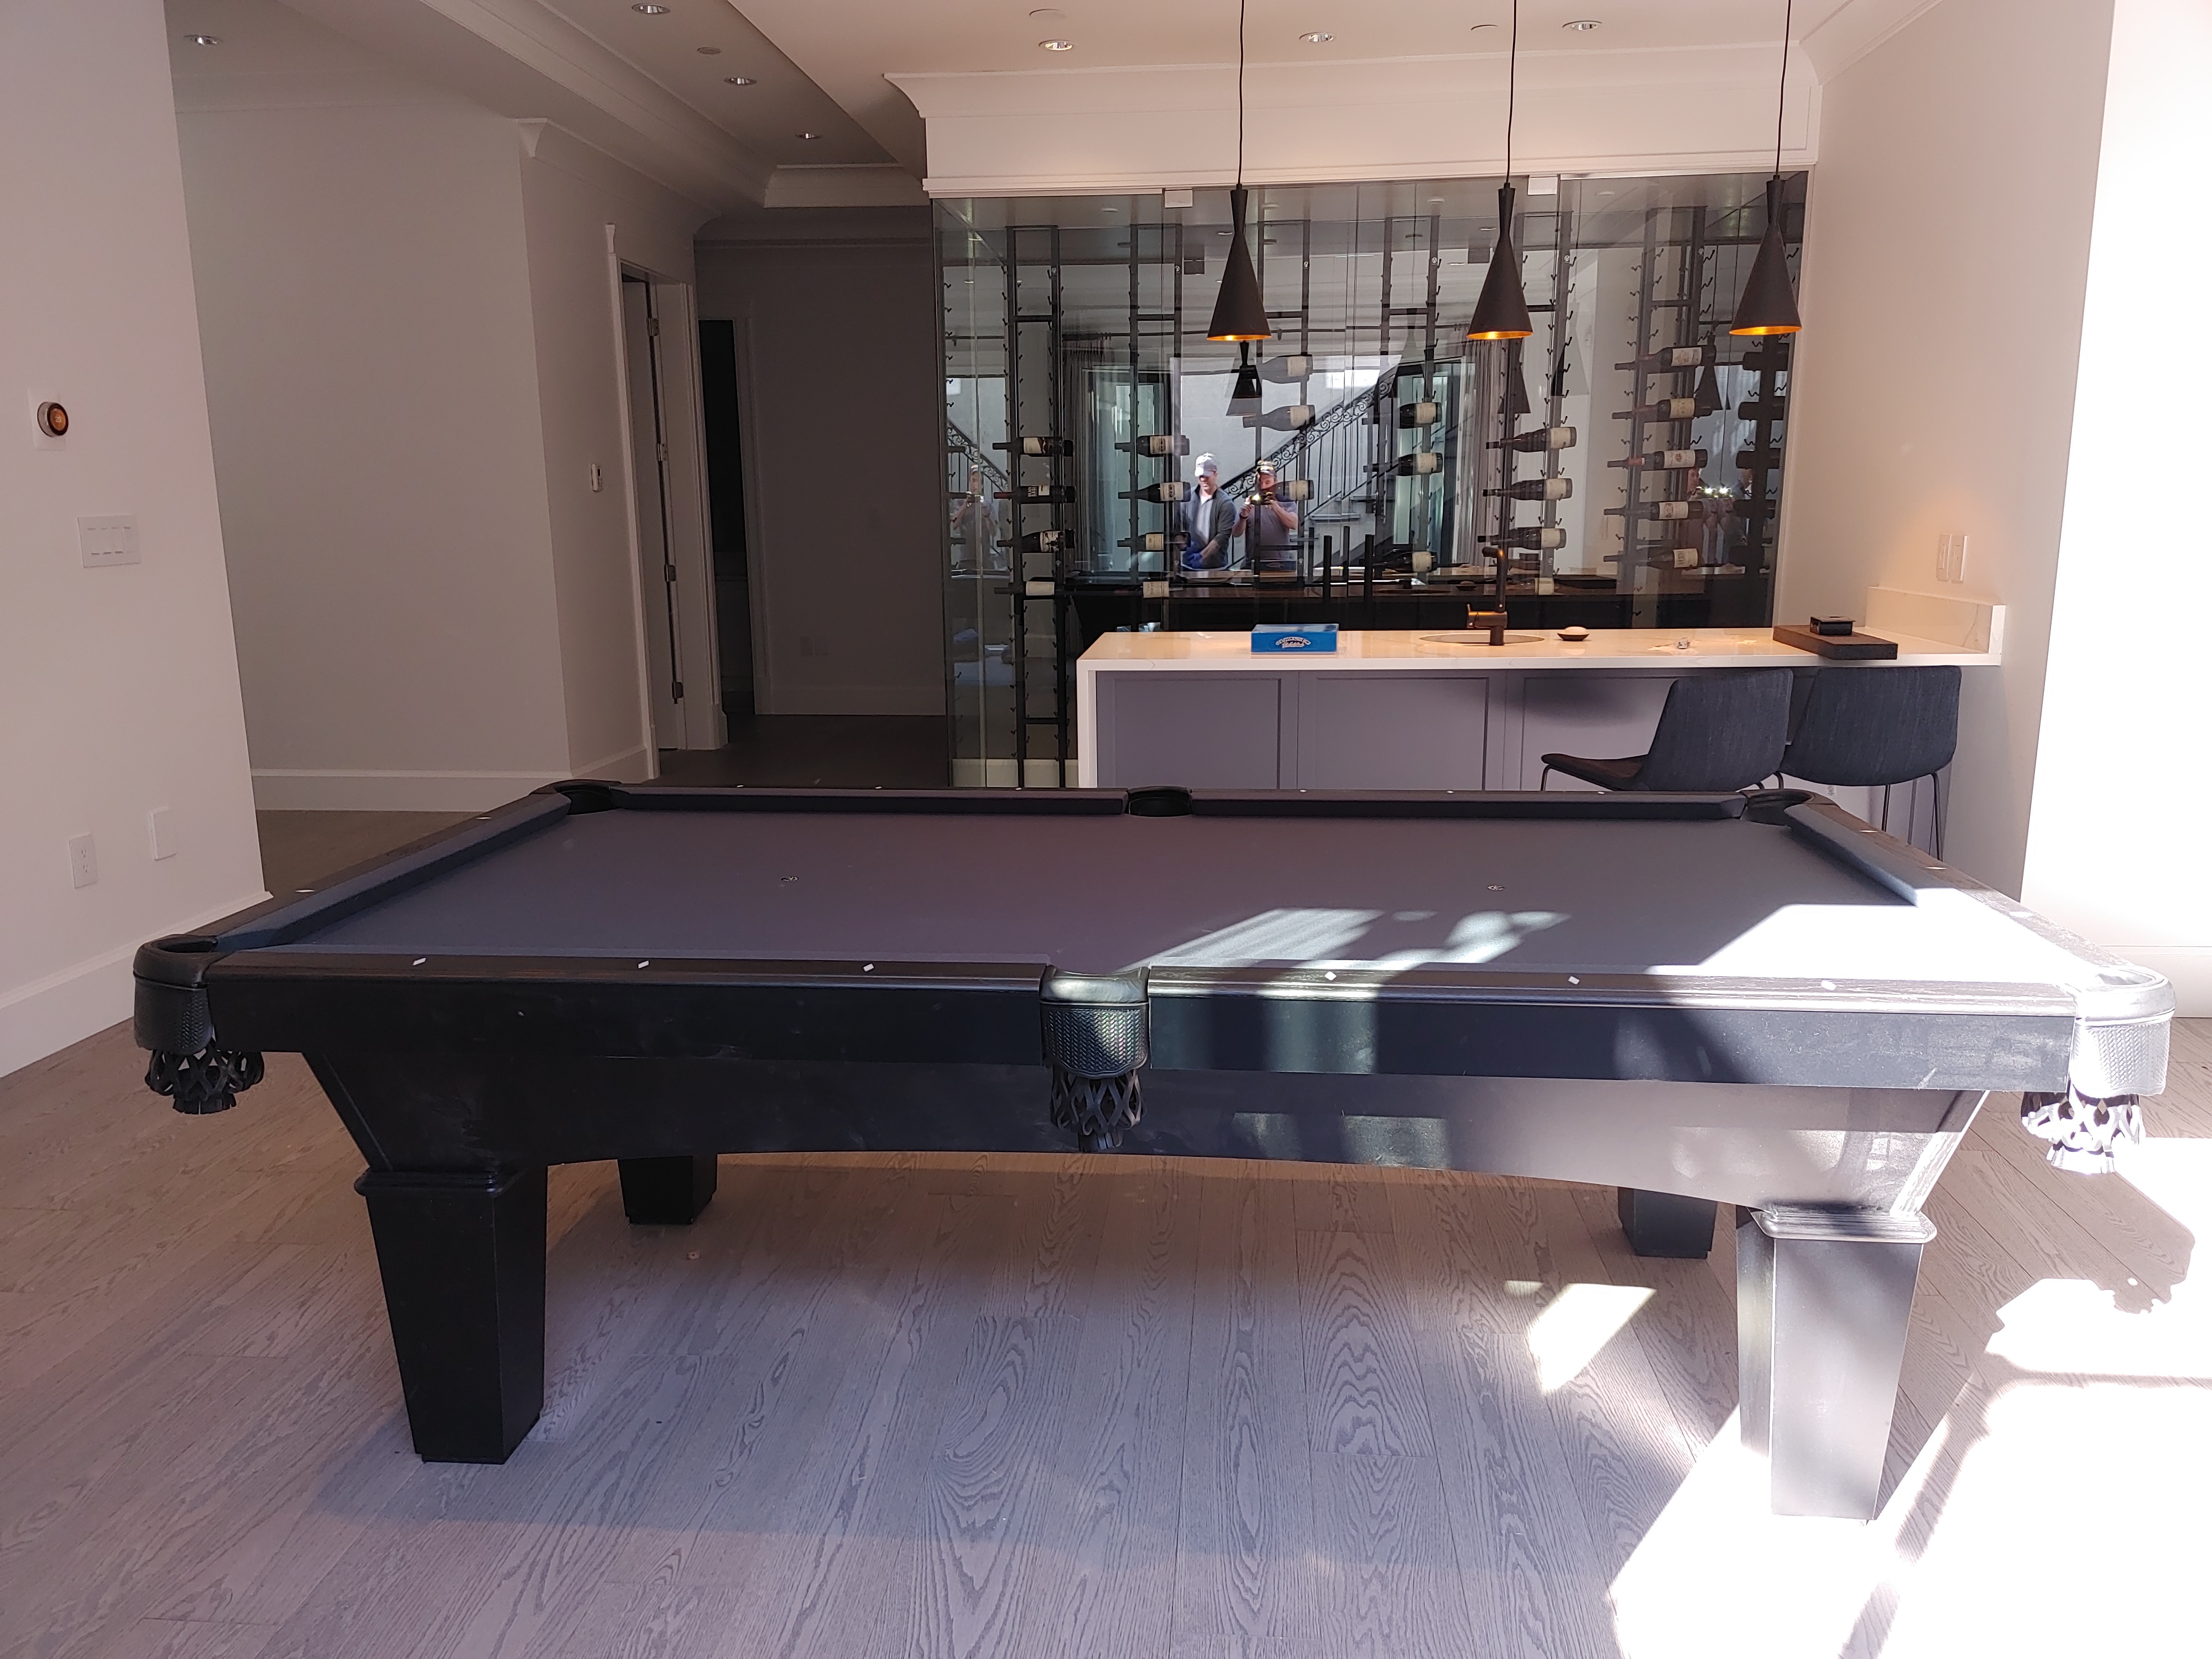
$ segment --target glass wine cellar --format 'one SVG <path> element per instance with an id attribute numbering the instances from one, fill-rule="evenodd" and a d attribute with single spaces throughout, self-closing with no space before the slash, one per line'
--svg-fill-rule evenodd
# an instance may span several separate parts
<path id="1" fill-rule="evenodd" d="M 1252 244 L 1274 337 L 1255 349 L 1264 394 L 1258 411 L 1230 413 L 1237 348 L 1204 338 L 1230 236 L 1227 191 L 1199 191 L 1188 208 L 1152 196 L 947 200 L 936 208 L 943 301 L 947 521 L 945 622 L 956 782 L 1050 786 L 1074 779 L 1073 663 L 1095 639 L 1115 629 L 1247 630 L 1256 621 L 1328 621 L 1369 629 L 1459 627 L 1503 594 L 1512 627 L 1669 628 L 1768 624 L 1790 383 L 1788 340 L 1735 339 L 1725 331 L 1765 227 L 1762 175 L 1530 181 L 1517 195 L 1513 230 L 1536 332 L 1524 343 L 1468 343 L 1462 337 L 1497 238 L 1497 180 L 1255 189 Z M 1209 455 L 1230 516 L 1252 501 L 1264 460 L 1296 527 L 1262 560 L 1240 538 L 1200 550 L 1187 533 L 1198 463 Z M 1794 262 L 1802 220 L 1802 175 L 1790 181 L 1785 231 Z"/>

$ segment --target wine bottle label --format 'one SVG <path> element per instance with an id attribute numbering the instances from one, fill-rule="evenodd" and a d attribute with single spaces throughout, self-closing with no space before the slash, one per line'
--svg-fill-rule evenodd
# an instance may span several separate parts
<path id="1" fill-rule="evenodd" d="M 1046 553 L 1057 552 L 1062 549 L 1065 533 L 1058 529 L 1026 535 L 1023 539 L 1024 551 Z"/>
<path id="2" fill-rule="evenodd" d="M 1141 535 L 1127 544 L 1136 550 L 1146 552 L 1160 552 L 1165 550 L 1165 536 L 1160 532 L 1147 532 Z"/>
<path id="3" fill-rule="evenodd" d="M 1671 550 L 1674 568 L 1680 569 L 1693 568 L 1698 567 L 1700 562 L 1700 550 L 1692 547 Z"/>
<path id="4" fill-rule="evenodd" d="M 1400 412 L 1400 425 L 1404 428 L 1413 428 L 1433 424 L 1440 418 L 1440 404 L 1434 401 L 1419 401 L 1401 407 Z"/>
<path id="5" fill-rule="evenodd" d="M 1182 434 L 1154 434 L 1140 435 L 1136 441 L 1133 447 L 1136 453 L 1156 458 L 1179 455 L 1188 452 L 1188 439 Z"/>
<path id="6" fill-rule="evenodd" d="M 1657 465 L 1665 470 L 1692 469 L 1702 467 L 1707 459 L 1706 451 L 1699 450 L 1669 449 L 1659 453 Z"/>
<path id="7" fill-rule="evenodd" d="M 1686 501 L 1662 501 L 1655 504 L 1658 520 L 1664 521 L 1686 520 L 1690 515 L 1690 503 Z"/>
<path id="8" fill-rule="evenodd" d="M 1413 476 L 1432 474 L 1440 470 L 1442 457 L 1438 453 L 1422 451 L 1400 458 L 1396 466 L 1401 475 Z"/>

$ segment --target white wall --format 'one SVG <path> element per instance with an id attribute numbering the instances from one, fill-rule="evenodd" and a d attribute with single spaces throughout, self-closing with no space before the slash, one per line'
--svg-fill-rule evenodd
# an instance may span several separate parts
<path id="1" fill-rule="evenodd" d="M 1865 588 L 1875 584 L 1993 600 L 2008 606 L 2003 667 L 1968 671 L 1945 853 L 1963 869 L 2011 893 L 2021 890 L 2038 755 L 2103 104 L 2110 0 L 2040 9 L 2034 28 L 2021 27 L 2011 0 L 1943 0 L 1824 88 L 1820 163 L 1812 176 L 1806 238 L 1777 614 L 1864 613 Z M 1971 536 L 1966 584 L 1937 588 L 1936 538 L 1949 531 Z"/>
<path id="2" fill-rule="evenodd" d="M 624 415 L 615 336 L 608 226 L 658 268 L 688 278 L 690 231 L 705 214 L 544 122 L 510 120 L 415 81 L 397 67 L 268 0 L 227 0 L 237 58 L 186 52 L 176 65 L 185 177 L 257 796 L 263 807 L 466 810 L 493 805 L 568 775 L 648 776 L 654 764 L 640 692 L 637 584 L 624 483 Z"/>
<path id="3" fill-rule="evenodd" d="M 945 489 L 937 280 L 926 214 L 889 209 L 893 231 L 862 240 L 858 211 L 839 217 L 835 240 L 723 242 L 708 226 L 698 250 L 700 315 L 734 321 L 738 359 L 758 710 L 768 714 L 940 714 L 944 710 L 943 583 Z"/>
<path id="4" fill-rule="evenodd" d="M 162 12 L 155 0 L 72 0 L 71 4 L 0 6 L 0 214 L 10 252 L 0 266 L 0 763 L 12 786 L 0 823 L 0 1073 L 15 1068 L 129 1015 L 131 951 L 146 938 L 200 925 L 262 896 L 201 370 Z M 75 519 L 123 512 L 137 518 L 143 560 L 137 566 L 89 571 L 80 564 Z M 64 401 L 76 424 L 60 448 L 34 448 L 31 398 Z M 84 831 L 95 836 L 99 882 L 72 888 L 65 842 Z M 174 813 L 176 854 L 152 860 L 145 815 L 164 805 Z"/>
<path id="5" fill-rule="evenodd" d="M 458 103 L 184 110 L 179 118 L 200 318 L 257 793 L 264 806 L 470 808 L 511 798 L 568 771 L 568 744 L 517 141 L 512 122 Z"/>
<path id="6" fill-rule="evenodd" d="M 2201 0 L 2117 0 L 2067 483 L 2039 758 L 2027 846 L 2024 898 L 2062 921 L 2173 979 L 2185 1011 L 2212 1015 L 2212 799 L 2203 758 L 2212 750 L 2212 675 L 2195 640 L 2195 624 L 2212 609 L 2212 532 L 2205 520 L 2207 387 L 2212 387 L 2212 319 L 2205 302 L 2212 232 L 2200 205 L 2202 181 L 2212 174 L 2212 9 Z"/>

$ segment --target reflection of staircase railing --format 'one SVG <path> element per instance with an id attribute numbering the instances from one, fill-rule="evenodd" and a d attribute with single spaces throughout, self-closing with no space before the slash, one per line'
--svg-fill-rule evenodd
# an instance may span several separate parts
<path id="1" fill-rule="evenodd" d="M 1008 475 L 948 416 L 945 422 L 949 452 L 961 453 L 969 466 L 981 471 L 988 483 L 997 489 L 1004 490 L 1011 488 Z"/>
<path id="2" fill-rule="evenodd" d="M 1379 387 L 1336 404 L 1310 425 L 1290 435 L 1285 442 L 1263 457 L 1282 476 L 1314 477 L 1308 459 L 1325 440 L 1347 426 L 1372 422 L 1378 400 Z M 1219 485 L 1220 489 L 1232 496 L 1249 491 L 1256 479 L 1258 462 Z M 1322 481 L 1314 477 L 1316 496 L 1322 493 Z M 1341 446 L 1329 446 L 1330 450 L 1340 449 Z"/>

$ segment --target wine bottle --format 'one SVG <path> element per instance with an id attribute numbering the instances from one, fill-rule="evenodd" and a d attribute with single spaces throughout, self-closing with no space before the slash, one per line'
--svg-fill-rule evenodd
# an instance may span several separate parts
<path id="1" fill-rule="evenodd" d="M 1652 509 L 1654 518 L 1662 522 L 1686 521 L 1691 517 L 1692 502 L 1686 501 L 1662 501 L 1639 504 Z"/>
<path id="2" fill-rule="evenodd" d="M 1016 501 L 1030 505 L 1048 505 L 1072 503 L 1078 498 L 1074 487 L 1044 483 L 1019 485 L 1012 490 L 994 492 L 994 499 Z"/>
<path id="3" fill-rule="evenodd" d="M 1020 540 L 1020 551 L 1031 554 L 1054 554 L 1066 550 L 1071 544 L 1068 532 L 1054 529 L 1025 534 Z"/>
<path id="4" fill-rule="evenodd" d="M 1492 442 L 1488 447 L 1526 453 L 1537 453 L 1565 449 L 1574 447 L 1577 441 L 1577 429 L 1570 425 L 1535 429 Z"/>
<path id="5" fill-rule="evenodd" d="M 1190 483 L 1171 480 L 1146 486 L 1133 492 L 1121 492 L 1121 500 L 1135 500 L 1163 504 L 1179 503 L 1189 498 L 1194 488 Z"/>
<path id="6" fill-rule="evenodd" d="M 1755 348 L 1747 351 L 1741 360 L 1742 368 L 1756 372 L 1770 370 L 1784 371 L 1790 368 L 1790 351 L 1786 344 L 1778 342 L 1761 348 Z"/>
<path id="7" fill-rule="evenodd" d="M 1018 436 L 1010 443 L 994 443 L 992 447 L 996 451 L 1013 453 L 1030 457 L 1072 456 L 1075 451 L 1073 440 L 1052 435 Z"/>
<path id="8" fill-rule="evenodd" d="M 1754 400 L 1741 404 L 1736 410 L 1736 418 L 1747 422 L 1779 421 L 1785 417 L 1786 406 L 1784 400 L 1778 399 L 1764 402 Z"/>
<path id="9" fill-rule="evenodd" d="M 1288 354 L 1261 362 L 1261 368 L 1262 378 L 1274 383 L 1284 384 L 1301 382 L 1312 374 L 1314 360 L 1309 354 Z"/>
<path id="10" fill-rule="evenodd" d="M 1527 550 L 1548 550 L 1563 548 L 1566 542 L 1566 531 L 1561 526 L 1528 526 L 1510 530 L 1499 536 L 1496 535 L 1482 538 L 1486 545 Z"/>
<path id="11" fill-rule="evenodd" d="M 1425 400 L 1401 405 L 1398 414 L 1398 425 L 1402 429 L 1412 429 L 1432 425 L 1440 418 L 1441 404 L 1434 400 Z"/>
<path id="12" fill-rule="evenodd" d="M 1395 469 L 1399 476 L 1424 476 L 1436 473 L 1441 470 L 1443 457 L 1437 452 L 1419 451 L 1397 458 Z"/>
<path id="13" fill-rule="evenodd" d="M 1311 423 L 1316 415 L 1313 405 L 1303 404 L 1285 406 L 1243 418 L 1244 426 L 1279 431 L 1296 431 Z"/>
<path id="14" fill-rule="evenodd" d="M 1692 396 L 1660 398 L 1653 403 L 1614 414 L 1614 419 L 1662 422 L 1694 419 L 1698 416 L 1697 399 Z"/>
<path id="15" fill-rule="evenodd" d="M 1650 372 L 1673 372 L 1700 368 L 1711 362 L 1713 355 L 1711 346 L 1674 346 L 1639 356 L 1632 362 L 1614 364 L 1616 369 Z"/>
<path id="16" fill-rule="evenodd" d="M 1778 469 L 1782 464 L 1781 452 L 1778 449 L 1764 450 L 1746 449 L 1737 453 L 1735 459 L 1737 469 L 1758 471 Z"/>
<path id="17" fill-rule="evenodd" d="M 1562 476 L 1512 483 L 1502 488 L 1486 489 L 1481 492 L 1485 496 L 1502 496 L 1517 500 L 1554 501 L 1567 499 L 1573 495 L 1573 483 L 1571 477 Z"/>
<path id="18" fill-rule="evenodd" d="M 1311 480 L 1303 479 L 1279 480 L 1276 491 L 1279 500 L 1289 501 L 1304 501 L 1310 499 L 1313 486 Z"/>
<path id="19" fill-rule="evenodd" d="M 1154 434 L 1140 435 L 1129 444 L 1116 445 L 1117 448 L 1142 456 L 1162 458 L 1183 455 L 1189 453 L 1189 441 L 1187 435 L 1179 434 Z"/>
<path id="20" fill-rule="evenodd" d="M 1705 449 L 1670 449 L 1635 455 L 1607 463 L 1609 467 L 1656 471 L 1681 471 L 1703 469 L 1710 459 Z"/>
<path id="21" fill-rule="evenodd" d="M 1121 541 L 1118 545 L 1123 549 L 1152 553 L 1164 552 L 1166 545 L 1166 536 L 1161 532 L 1146 532 L 1133 538 Z"/>

